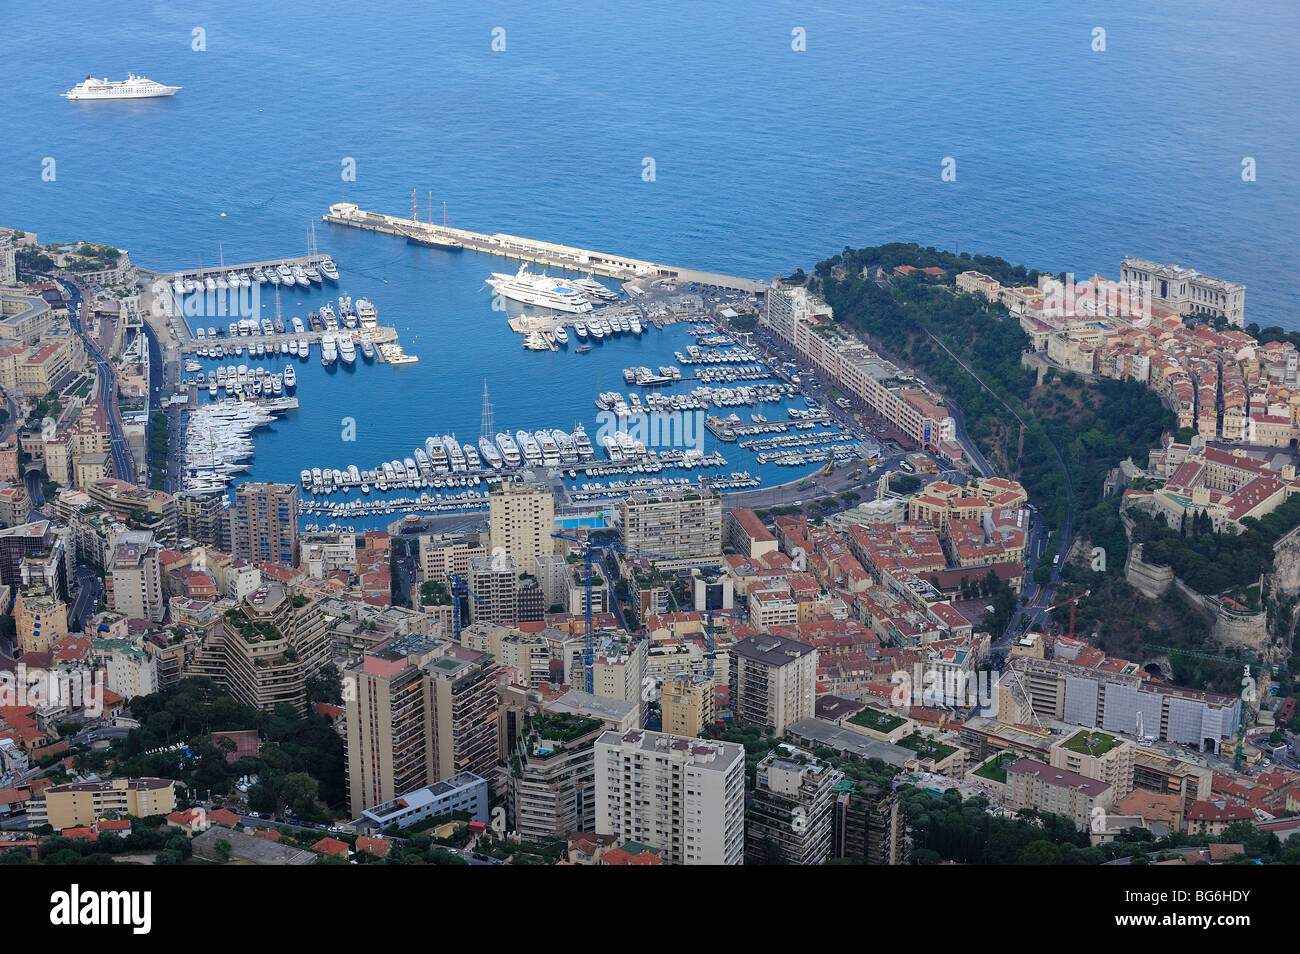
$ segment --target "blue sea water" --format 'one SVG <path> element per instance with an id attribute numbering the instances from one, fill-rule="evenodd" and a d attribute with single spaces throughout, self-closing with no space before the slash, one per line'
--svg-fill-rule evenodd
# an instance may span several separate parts
<path id="1" fill-rule="evenodd" d="M 597 390 L 625 390 L 619 368 L 670 361 L 653 331 L 643 342 L 612 342 L 586 356 L 523 353 L 482 286 L 503 260 L 416 248 L 394 239 L 319 225 L 319 214 L 337 200 L 405 214 L 413 188 L 453 223 L 761 278 L 809 266 L 844 247 L 900 240 L 997 255 L 1037 268 L 1114 275 L 1126 253 L 1177 262 L 1247 284 L 1246 320 L 1300 329 L 1290 293 L 1300 262 L 1298 75 L 1292 65 L 1300 14 L 1291 0 L 1261 0 L 1244 9 L 1207 0 L 1174 4 L 978 3 L 739 2 L 594 4 L 508 0 L 454 5 L 399 0 L 374 8 L 339 2 L 43 3 L 21 0 L 0 10 L 0 44 L 10 65 L 0 96 L 0 223 L 37 232 L 42 240 L 89 238 L 127 247 L 136 263 L 166 269 L 213 261 L 239 262 L 301 253 L 314 219 L 320 247 L 337 257 L 348 293 L 370 297 L 421 363 L 403 368 L 364 366 L 327 376 L 315 358 L 304 370 L 299 415 L 260 437 L 252 477 L 294 479 L 303 465 L 362 465 L 402 456 L 433 431 L 477 435 L 483 377 L 487 376 L 499 426 L 591 426 Z M 173 100 L 70 104 L 57 96 L 89 72 L 119 78 L 129 69 L 184 88 Z M 357 419 L 356 444 L 341 443 L 341 418 Z M 1257 181 L 1242 181 L 1242 158 L 1254 158 Z M 956 159 L 956 181 L 941 180 L 943 158 Z M 1105 52 L 1092 50 L 1096 28 L 1105 29 Z M 494 29 L 504 29 L 505 51 L 492 50 Z M 342 178 L 344 160 L 355 160 L 356 181 Z M 806 50 L 791 49 L 794 29 L 806 36 Z"/>

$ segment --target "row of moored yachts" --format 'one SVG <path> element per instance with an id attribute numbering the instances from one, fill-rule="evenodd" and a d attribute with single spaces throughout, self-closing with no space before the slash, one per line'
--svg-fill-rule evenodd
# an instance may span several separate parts
<path id="1" fill-rule="evenodd" d="M 328 281 L 337 283 L 339 276 L 336 264 L 329 257 L 316 265 L 307 265 L 283 263 L 277 266 L 256 267 L 248 271 L 230 270 L 223 275 L 218 273 L 205 276 L 202 280 L 178 276 L 173 280 L 172 287 L 177 296 L 244 288 L 250 288 L 253 283 L 260 285 L 268 283 L 274 286 L 299 286 L 305 288 Z"/>
<path id="2" fill-rule="evenodd" d="M 214 371 L 206 373 L 199 371 L 193 380 L 198 387 L 207 389 L 210 396 L 215 398 L 219 391 L 237 397 L 279 397 L 287 391 L 293 391 L 297 384 L 297 372 L 291 364 L 286 364 L 283 373 L 275 372 L 259 367 L 250 368 L 243 364 L 217 367 Z"/>

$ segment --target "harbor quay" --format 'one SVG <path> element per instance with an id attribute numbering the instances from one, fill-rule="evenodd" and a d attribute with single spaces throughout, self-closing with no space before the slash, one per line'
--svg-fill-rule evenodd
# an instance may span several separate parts
<path id="1" fill-rule="evenodd" d="M 449 248 L 462 248 L 521 261 L 584 272 L 625 281 L 640 279 L 660 279 L 758 294 L 769 286 L 770 282 L 660 264 L 638 259 L 500 233 L 487 234 L 363 210 L 354 203 L 333 204 L 321 219 L 327 223 L 395 235 L 416 242 Z"/>

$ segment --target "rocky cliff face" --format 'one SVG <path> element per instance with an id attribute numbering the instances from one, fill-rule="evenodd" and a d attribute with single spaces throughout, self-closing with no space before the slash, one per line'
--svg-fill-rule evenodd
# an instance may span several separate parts
<path id="1" fill-rule="evenodd" d="M 1300 593 L 1300 528 L 1288 534 L 1276 543 L 1274 550 L 1274 566 L 1272 572 L 1266 576 L 1267 587 L 1269 592 L 1283 598 L 1293 597 Z"/>

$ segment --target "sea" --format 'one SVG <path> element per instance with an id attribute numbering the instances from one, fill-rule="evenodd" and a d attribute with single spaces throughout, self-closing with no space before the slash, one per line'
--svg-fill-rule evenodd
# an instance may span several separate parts
<path id="1" fill-rule="evenodd" d="M 422 216 L 480 232 L 502 232 L 764 280 L 811 266 L 845 248 L 900 241 L 1002 257 L 1043 270 L 1115 276 L 1126 254 L 1174 262 L 1247 285 L 1246 321 L 1300 330 L 1292 292 L 1300 268 L 1299 75 L 1300 8 L 1289 0 L 1259 0 L 1245 9 L 1206 0 L 1169 4 L 1021 2 L 863 4 L 859 2 L 534 3 L 506 0 L 447 5 L 395 0 L 374 8 L 340 1 L 50 4 L 16 0 L 0 11 L 0 44 L 10 65 L 0 95 L 0 224 L 35 232 L 41 241 L 99 240 L 129 250 L 133 263 L 160 270 L 304 255 L 309 225 L 342 272 L 336 294 L 369 297 L 419 364 L 323 370 L 317 356 L 298 365 L 300 410 L 256 435 L 256 456 L 243 479 L 296 481 L 303 467 L 367 467 L 408 455 L 432 433 L 477 438 L 486 383 L 497 430 L 595 427 L 597 393 L 627 390 L 621 368 L 674 363 L 672 352 L 691 342 L 680 327 L 609 341 L 586 354 L 525 352 L 483 283 L 490 272 L 515 270 L 505 259 L 416 247 L 399 239 L 320 223 L 334 202 L 406 216 L 414 191 Z M 58 95 L 89 74 L 119 79 L 130 71 L 182 88 L 175 98 L 111 103 L 65 101 Z M 769 483 L 799 476 L 788 468 L 762 467 L 730 444 L 726 471 L 750 469 Z M 326 298 L 320 290 L 281 297 L 284 316 L 304 315 Z"/>

